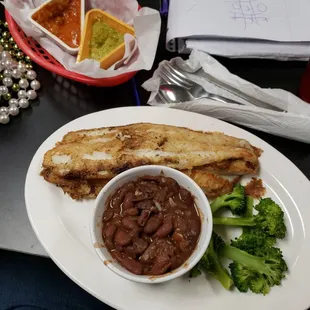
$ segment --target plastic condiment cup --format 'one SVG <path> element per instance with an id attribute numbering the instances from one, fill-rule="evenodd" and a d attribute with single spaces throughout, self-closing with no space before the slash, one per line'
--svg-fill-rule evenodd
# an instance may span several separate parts
<path id="1" fill-rule="evenodd" d="M 128 170 L 118 175 L 108 182 L 98 195 L 95 201 L 95 206 L 90 225 L 92 242 L 95 250 L 99 257 L 104 263 L 102 268 L 108 268 L 118 275 L 126 279 L 136 282 L 154 284 L 169 281 L 179 277 L 186 273 L 197 264 L 205 252 L 209 244 L 211 238 L 213 225 L 211 209 L 207 198 L 202 190 L 191 178 L 179 171 L 168 167 L 152 165 L 153 166 L 142 166 Z M 111 255 L 109 251 L 105 248 L 102 233 L 103 226 L 102 217 L 107 203 L 109 199 L 121 186 L 130 181 L 134 181 L 138 178 L 147 175 L 158 176 L 162 174 L 167 177 L 171 177 L 182 187 L 190 191 L 195 199 L 195 203 L 200 215 L 201 221 L 201 231 L 196 248 L 192 254 L 186 262 L 178 268 L 168 273 L 158 276 L 140 275 L 136 275 L 123 268 Z"/>
<path id="2" fill-rule="evenodd" d="M 135 34 L 134 28 L 130 26 L 118 19 L 102 10 L 98 9 L 91 9 L 86 15 L 83 33 L 82 36 L 79 54 L 78 52 L 77 62 L 81 62 L 85 59 L 89 58 L 90 52 L 90 43 L 92 35 L 92 27 L 94 23 L 99 20 L 105 22 L 109 26 L 114 29 L 118 32 L 124 34 L 128 33 L 134 36 Z M 125 43 L 122 43 L 105 56 L 100 59 L 100 67 L 103 69 L 107 69 L 120 60 L 124 57 L 125 49 Z"/>
<path id="3" fill-rule="evenodd" d="M 61 48 L 67 52 L 72 55 L 77 55 L 79 51 L 80 47 L 74 48 L 73 48 L 69 46 L 52 33 L 37 22 L 32 18 L 33 15 L 40 10 L 45 6 L 53 1 L 54 0 L 50 0 L 45 2 L 39 6 L 33 11 L 29 14 L 28 19 L 30 22 L 38 28 L 45 34 Z M 81 43 L 83 27 L 84 27 L 85 11 L 85 0 L 80 0 L 81 14 L 80 27 L 81 31 L 80 42 Z"/>

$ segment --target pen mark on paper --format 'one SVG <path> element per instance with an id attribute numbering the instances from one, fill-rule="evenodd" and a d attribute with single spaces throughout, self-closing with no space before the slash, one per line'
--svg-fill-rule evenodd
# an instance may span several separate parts
<path id="1" fill-rule="evenodd" d="M 231 8 L 229 12 L 232 14 L 231 18 L 237 22 L 243 22 L 245 31 L 248 26 L 254 24 L 259 25 L 263 23 L 267 23 L 269 21 L 268 12 L 268 6 L 259 0 L 232 0 L 230 1 L 225 1 L 231 4 Z"/>
<path id="2" fill-rule="evenodd" d="M 193 8 L 197 6 L 197 3 L 195 3 L 195 4 L 191 6 L 191 7 L 186 10 L 186 12 L 188 12 L 192 10 Z"/>

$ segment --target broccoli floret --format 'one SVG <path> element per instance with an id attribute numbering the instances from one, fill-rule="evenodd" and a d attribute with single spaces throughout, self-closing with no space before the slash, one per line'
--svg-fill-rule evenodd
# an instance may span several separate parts
<path id="1" fill-rule="evenodd" d="M 276 238 L 272 237 L 261 231 L 254 229 L 243 232 L 242 235 L 238 238 L 237 238 L 231 242 L 231 246 L 233 246 L 241 249 L 246 251 L 251 254 L 252 254 L 255 249 L 260 248 L 270 247 L 274 246 L 276 242 Z"/>
<path id="2" fill-rule="evenodd" d="M 218 254 L 225 246 L 225 244 L 221 237 L 220 237 L 215 233 L 213 232 L 211 240 L 208 248 L 199 262 L 190 272 L 190 276 L 193 277 L 200 275 L 202 271 L 210 274 L 220 282 L 224 288 L 229 289 L 234 284 L 228 272 L 222 265 L 219 258 Z"/>
<path id="3" fill-rule="evenodd" d="M 275 203 L 271 198 L 264 198 L 266 199 L 261 199 L 259 203 L 255 208 L 259 213 L 256 217 L 256 222 L 259 227 L 264 231 L 271 235 L 273 235 L 277 238 L 284 238 L 286 234 L 286 226 L 284 220 L 284 213 L 280 206 Z M 272 222 L 271 219 L 275 219 Z"/>
<path id="4" fill-rule="evenodd" d="M 255 208 L 258 212 L 258 214 L 251 217 L 245 218 L 216 217 L 213 218 L 213 223 L 216 225 L 242 226 L 254 227 L 259 230 L 271 236 L 281 239 L 285 237 L 286 232 L 286 228 L 284 220 L 284 213 L 280 207 L 273 200 L 269 198 L 264 198 L 266 199 L 261 199 L 259 203 Z"/>
<path id="5" fill-rule="evenodd" d="M 255 237 L 259 237 L 259 232 L 243 234 L 240 240 L 236 240 L 232 243 L 234 246 L 226 244 L 220 254 L 234 261 L 229 266 L 234 283 L 240 292 L 246 292 L 250 290 L 255 293 L 268 294 L 271 288 L 276 285 L 280 285 L 283 278 L 285 278 L 285 273 L 288 269 L 287 265 L 280 249 L 270 246 L 272 239 L 268 238 L 264 241 L 263 238 L 257 239 L 256 247 L 251 244 L 255 239 Z"/>
<path id="6" fill-rule="evenodd" d="M 215 199 L 211 204 L 211 209 L 213 214 L 217 212 L 219 210 L 223 208 L 229 208 L 231 211 L 233 215 L 239 215 L 239 216 L 244 214 L 246 207 L 246 200 L 245 191 L 244 187 L 240 184 L 237 184 L 231 193 L 223 195 Z"/>

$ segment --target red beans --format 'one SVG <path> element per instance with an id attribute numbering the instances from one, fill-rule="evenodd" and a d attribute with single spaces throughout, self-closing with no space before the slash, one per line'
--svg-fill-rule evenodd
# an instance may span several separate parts
<path id="1" fill-rule="evenodd" d="M 159 275 L 173 270 L 183 264 L 193 252 L 200 234 L 201 222 L 195 206 L 194 199 L 189 191 L 180 187 L 175 180 L 161 176 L 146 176 L 139 179 L 135 182 L 130 182 L 121 187 L 111 198 L 107 203 L 103 218 L 103 229 L 102 233 L 105 246 L 120 265 L 135 274 L 152 275 Z"/>
<path id="2" fill-rule="evenodd" d="M 134 193 L 132 192 L 128 192 L 125 196 L 123 203 L 123 210 L 125 210 L 130 209 L 134 207 L 134 203 L 133 201 L 134 197 Z"/>
<path id="3" fill-rule="evenodd" d="M 136 260 L 130 258 L 124 257 L 123 258 L 121 264 L 128 270 L 133 273 L 137 275 L 141 275 L 142 273 L 143 267 L 141 263 Z"/>
<path id="4" fill-rule="evenodd" d="M 139 210 L 136 208 L 132 208 L 125 210 L 123 213 L 124 216 L 135 216 L 139 214 Z"/>
<path id="5" fill-rule="evenodd" d="M 172 218 L 170 217 L 166 217 L 165 219 L 164 217 L 163 223 L 158 229 L 154 235 L 154 237 L 157 237 L 162 238 L 167 236 L 171 233 L 173 229 L 173 225 Z"/>
<path id="6" fill-rule="evenodd" d="M 112 240 L 113 240 L 115 234 L 117 229 L 117 226 L 114 224 L 110 224 L 106 226 L 104 230 L 104 235 L 105 235 L 107 239 Z"/>
<path id="7" fill-rule="evenodd" d="M 130 230 L 138 231 L 140 229 L 137 223 L 138 222 L 128 217 L 126 217 L 122 219 L 122 224 L 125 229 Z"/>
<path id="8" fill-rule="evenodd" d="M 116 243 L 121 246 L 125 246 L 130 244 L 131 242 L 131 237 L 125 230 L 119 229 L 118 229 L 115 235 L 114 239 L 115 243 Z"/>
<path id="9" fill-rule="evenodd" d="M 112 254 L 115 259 L 125 268 L 129 271 L 137 275 L 141 275 L 143 270 L 143 265 L 139 262 L 136 260 L 129 257 L 124 256 L 120 253 L 116 251 L 115 250 Z"/>
<path id="10" fill-rule="evenodd" d="M 111 220 L 114 214 L 114 213 L 112 209 L 108 209 L 104 212 L 103 221 L 107 221 Z"/>
<path id="11" fill-rule="evenodd" d="M 155 233 L 160 226 L 162 224 L 163 220 L 161 217 L 157 216 L 152 216 L 147 222 L 143 230 L 146 234 L 151 234 Z"/>

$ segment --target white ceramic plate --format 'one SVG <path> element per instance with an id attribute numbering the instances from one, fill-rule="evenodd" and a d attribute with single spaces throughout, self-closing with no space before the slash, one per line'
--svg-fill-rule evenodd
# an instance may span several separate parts
<path id="1" fill-rule="evenodd" d="M 35 233 L 46 250 L 54 261 L 70 278 L 87 291 L 107 304 L 117 309 L 136 310 L 206 309 L 211 310 L 219 309 L 254 310 L 268 309 L 295 310 L 305 310 L 310 304 L 309 280 L 310 276 L 310 254 L 309 241 L 310 225 L 305 223 L 310 217 L 310 209 L 308 199 L 310 191 L 310 183 L 298 168 L 279 152 L 257 137 L 241 129 L 221 121 L 198 114 L 165 108 L 151 107 L 127 107 L 108 110 L 88 115 L 75 120 L 59 129 L 46 140 L 37 151 L 29 167 L 25 187 L 25 196 L 28 214 Z M 215 280 L 208 281 L 202 276 L 189 282 L 186 276 L 164 284 L 152 285 L 134 283 L 117 276 L 104 265 L 96 254 L 90 238 L 89 225 L 94 205 L 92 201 L 84 202 L 73 201 L 55 186 L 46 182 L 39 175 L 44 153 L 49 149 L 69 131 L 89 128 L 130 124 L 136 122 L 149 122 L 181 126 L 196 130 L 213 131 L 221 131 L 230 135 L 246 139 L 255 146 L 262 148 L 264 152 L 260 159 L 261 165 L 260 177 L 267 188 L 267 195 L 277 201 L 285 211 L 288 230 L 287 237 L 280 244 L 290 270 L 287 278 L 281 287 L 274 287 L 269 295 L 263 296 L 250 293 L 243 294 L 236 291 L 225 291 Z M 232 231 L 228 237 L 232 237 L 235 232 Z"/>

